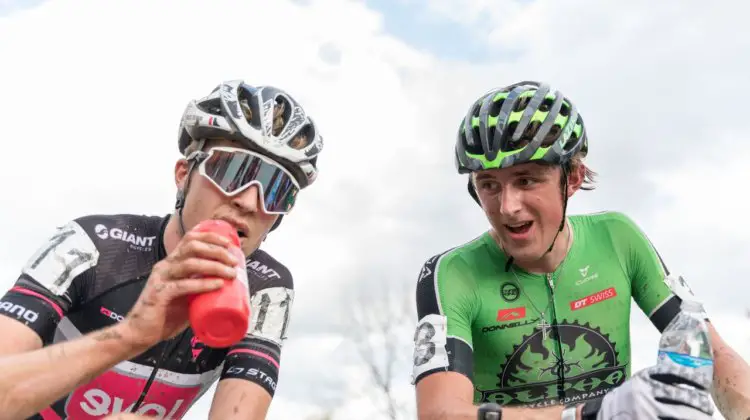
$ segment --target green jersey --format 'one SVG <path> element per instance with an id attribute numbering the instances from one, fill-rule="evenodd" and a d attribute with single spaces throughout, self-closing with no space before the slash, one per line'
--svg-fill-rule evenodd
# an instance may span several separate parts
<path id="1" fill-rule="evenodd" d="M 569 223 L 573 239 L 568 255 L 555 272 L 548 274 L 532 274 L 512 265 L 506 270 L 507 257 L 488 232 L 472 241 L 432 257 L 423 266 L 417 285 L 417 305 L 419 321 L 416 332 L 413 378 L 414 383 L 435 372 L 454 371 L 466 375 L 474 384 L 474 403 L 493 402 L 506 406 L 524 406 L 539 407 L 580 402 L 601 396 L 628 379 L 631 366 L 630 331 L 631 298 L 661 332 L 679 312 L 681 300 L 672 290 L 667 279 L 668 273 L 657 252 L 635 223 L 621 213 L 607 212 L 595 214 L 570 216 Z"/>

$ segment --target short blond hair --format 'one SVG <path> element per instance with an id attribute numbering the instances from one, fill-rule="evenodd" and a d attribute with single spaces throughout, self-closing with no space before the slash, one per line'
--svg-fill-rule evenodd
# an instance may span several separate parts
<path id="1" fill-rule="evenodd" d="M 596 178 L 598 175 L 595 171 L 591 170 L 584 162 L 585 158 L 585 153 L 579 151 L 573 155 L 570 161 L 570 167 L 572 171 L 582 166 L 584 167 L 584 179 L 582 184 L 580 188 L 587 191 L 592 190 L 596 188 Z"/>

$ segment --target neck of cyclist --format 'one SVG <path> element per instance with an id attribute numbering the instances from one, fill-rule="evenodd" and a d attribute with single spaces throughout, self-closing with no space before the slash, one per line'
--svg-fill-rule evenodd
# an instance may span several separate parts
<path id="1" fill-rule="evenodd" d="M 168 221 L 163 234 L 163 238 L 162 238 L 166 253 L 169 255 L 176 247 L 183 235 L 179 221 L 179 212 L 174 212 Z"/>
<path id="2" fill-rule="evenodd" d="M 545 253 L 539 257 L 534 259 L 520 260 L 514 258 L 514 264 L 527 272 L 541 274 L 554 272 L 564 260 L 572 245 L 572 238 L 569 225 L 566 221 L 562 231 L 557 235 L 552 249 L 547 252 L 549 245 L 545 245 Z"/>

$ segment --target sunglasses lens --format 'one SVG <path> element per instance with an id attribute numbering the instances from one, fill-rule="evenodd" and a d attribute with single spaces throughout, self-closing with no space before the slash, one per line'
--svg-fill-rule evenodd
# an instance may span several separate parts
<path id="1" fill-rule="evenodd" d="M 207 159 L 202 162 L 205 174 L 217 184 L 225 193 L 230 194 L 243 189 L 256 181 L 262 188 L 265 210 L 270 213 L 287 213 L 293 206 L 299 189 L 294 180 L 282 167 L 274 163 L 267 162 L 260 157 L 243 151 L 231 151 L 212 149 Z"/>

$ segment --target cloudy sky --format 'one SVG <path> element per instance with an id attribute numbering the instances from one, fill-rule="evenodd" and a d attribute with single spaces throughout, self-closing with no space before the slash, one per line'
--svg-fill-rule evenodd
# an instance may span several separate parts
<path id="1" fill-rule="evenodd" d="M 9 288 L 27 258 L 56 226 L 74 217 L 94 213 L 167 214 L 173 207 L 177 125 L 187 100 L 205 95 L 222 79 L 243 78 L 251 84 L 275 84 L 295 95 L 317 119 L 326 140 L 319 181 L 302 195 L 297 209 L 263 246 L 292 269 L 297 292 L 280 384 L 268 418 L 301 418 L 335 407 L 341 419 L 354 410 L 369 412 L 368 382 L 347 338 L 351 332 L 344 315 L 355 297 L 387 289 L 412 293 L 421 264 L 428 257 L 476 236 L 487 226 L 484 216 L 464 191 L 464 178 L 455 174 L 452 158 L 455 128 L 473 99 L 491 87 L 536 78 L 553 83 L 576 102 L 587 123 L 591 144 L 589 165 L 600 173 L 598 191 L 578 194 L 570 203 L 572 213 L 612 210 L 626 211 L 647 232 L 673 271 L 683 273 L 706 306 L 720 332 L 739 351 L 750 358 L 750 335 L 742 314 L 750 293 L 750 224 L 743 221 L 750 210 L 746 182 L 750 177 L 746 106 L 750 91 L 750 33 L 743 29 L 750 2 L 649 1 L 543 0 L 189 0 L 152 2 L 143 0 L 0 0 L 0 109 L 5 156 L 0 173 L 5 182 L 0 221 L 0 287 Z M 658 335 L 638 309 L 634 309 L 634 370 L 654 361 Z M 397 380 L 412 404 L 408 381 L 411 331 L 403 333 L 404 361 Z M 189 412 L 190 420 L 207 417 L 210 393 Z"/>

